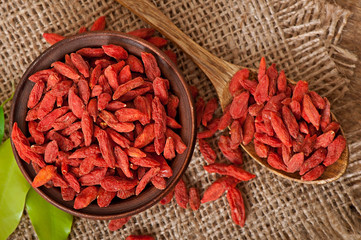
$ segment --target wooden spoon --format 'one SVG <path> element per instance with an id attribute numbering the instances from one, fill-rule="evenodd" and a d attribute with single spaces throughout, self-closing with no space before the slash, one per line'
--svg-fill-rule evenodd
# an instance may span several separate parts
<path id="1" fill-rule="evenodd" d="M 222 109 L 229 104 L 232 98 L 228 89 L 228 85 L 233 75 L 240 69 L 245 68 L 245 67 L 232 64 L 221 59 L 213 55 L 200 46 L 196 43 L 173 24 L 170 19 L 166 16 L 152 4 L 147 0 L 116 0 L 120 3 L 148 23 L 165 36 L 180 47 L 185 53 L 189 55 L 198 66 L 207 76 L 215 87 Z M 260 164 L 276 174 L 290 180 L 310 184 L 322 184 L 334 181 L 343 175 L 347 167 L 349 155 L 348 147 L 347 145 L 339 160 L 328 167 L 319 179 L 312 181 L 303 181 L 298 173 L 287 173 L 273 168 L 268 164 L 266 159 L 258 157 L 255 152 L 253 142 L 246 146 L 241 145 L 244 150 L 255 160 Z M 257 69 L 248 69 L 257 74 Z M 289 82 L 295 84 L 295 81 L 288 79 Z M 344 130 L 340 128 L 341 134 L 344 135 Z M 336 119 L 332 113 L 333 120 L 337 120 Z"/>

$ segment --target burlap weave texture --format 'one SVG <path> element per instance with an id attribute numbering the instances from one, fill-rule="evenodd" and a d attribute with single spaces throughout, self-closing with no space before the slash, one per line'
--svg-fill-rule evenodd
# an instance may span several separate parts
<path id="1" fill-rule="evenodd" d="M 196 212 L 179 208 L 174 201 L 166 206 L 158 205 L 132 218 L 124 228 L 116 232 L 109 232 L 106 221 L 98 221 L 76 218 L 69 239 L 123 239 L 130 234 L 150 234 L 161 239 L 361 239 L 361 177 L 359 173 L 361 169 L 360 138 L 361 103 L 357 98 L 361 89 L 360 83 L 350 81 L 357 57 L 338 45 L 350 13 L 335 5 L 321 1 L 301 0 L 258 0 L 166 0 L 151 1 L 163 12 L 183 31 L 198 43 L 212 53 L 232 63 L 257 68 L 260 56 L 265 56 L 268 63 L 275 62 L 279 69 L 284 69 L 288 77 L 297 80 L 304 79 L 310 83 L 310 88 L 328 97 L 334 105 L 332 109 L 344 127 L 350 150 L 350 165 L 346 174 L 336 182 L 319 186 L 313 186 L 294 183 L 272 174 L 247 157 L 244 168 L 257 175 L 256 179 L 240 185 L 247 207 L 247 219 L 245 228 L 241 228 L 232 223 L 225 196 L 214 202 L 202 205 Z M 19 1 L 4 1 L 0 2 L 0 92 L 0 103 L 11 94 L 11 81 L 17 83 L 25 70 L 36 57 L 48 47 L 41 35 L 45 32 L 54 32 L 68 36 L 75 34 L 82 25 L 89 27 L 94 20 L 101 15 L 107 15 L 107 30 L 127 31 L 146 26 L 140 19 L 113 0 L 75 1 Z M 178 47 L 171 47 L 179 55 L 178 64 L 188 82 L 198 87 L 201 96 L 208 100 L 216 96 L 215 91 L 210 82 L 191 60 Z M 202 167 L 205 163 L 196 147 L 192 161 L 184 177 L 189 186 L 196 186 L 202 193 L 216 177 L 205 173 Z M 9 239 L 36 239 L 36 235 L 25 212 L 20 224 Z M 212 145 L 216 148 L 216 137 L 211 140 Z M 10 105 L 4 109 L 8 118 Z M 219 162 L 223 160 L 218 150 Z"/>

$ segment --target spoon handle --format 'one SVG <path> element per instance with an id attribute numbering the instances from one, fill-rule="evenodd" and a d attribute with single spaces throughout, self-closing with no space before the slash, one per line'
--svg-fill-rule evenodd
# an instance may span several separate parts
<path id="1" fill-rule="evenodd" d="M 167 17 L 151 3 L 147 0 L 116 0 L 145 21 L 177 45 L 188 55 L 192 58 L 192 59 L 211 81 L 214 86 L 222 102 L 223 90 L 227 88 L 227 83 L 239 68 L 238 66 L 229 63 L 213 55 L 196 43 L 173 24 L 169 18 Z"/>

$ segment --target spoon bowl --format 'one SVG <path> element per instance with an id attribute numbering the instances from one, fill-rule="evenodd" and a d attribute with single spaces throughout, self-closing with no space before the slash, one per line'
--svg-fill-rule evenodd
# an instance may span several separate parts
<path id="1" fill-rule="evenodd" d="M 200 46 L 196 43 L 173 24 L 169 18 L 167 17 L 152 4 L 146 0 L 140 0 L 136 1 L 130 0 L 116 0 L 142 19 L 147 22 L 153 27 L 181 48 L 207 76 L 214 86 L 216 90 L 222 109 L 223 109 L 231 102 L 232 98 L 231 94 L 229 93 L 228 86 L 231 79 L 237 71 L 246 67 L 234 65 L 215 56 Z M 301 180 L 301 176 L 295 173 L 287 173 L 276 169 L 272 167 L 267 163 L 267 159 L 258 157 L 255 152 L 253 143 L 248 144 L 250 145 L 245 146 L 241 144 L 241 147 L 255 160 L 260 164 L 276 174 L 287 179 L 308 184 L 322 184 L 334 181 L 341 177 L 346 170 L 348 164 L 349 154 L 348 147 L 347 145 L 340 158 L 333 164 L 327 167 L 321 177 L 313 181 L 305 181 Z M 247 68 L 251 71 L 249 72 L 257 73 L 256 69 Z M 296 82 L 290 79 L 286 79 L 292 84 L 296 84 Z M 334 115 L 331 112 L 332 120 L 337 121 Z M 344 137 L 344 132 L 341 126 L 340 131 Z"/>

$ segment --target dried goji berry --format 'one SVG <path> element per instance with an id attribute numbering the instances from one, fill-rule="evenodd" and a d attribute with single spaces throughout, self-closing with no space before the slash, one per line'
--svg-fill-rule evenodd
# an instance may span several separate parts
<path id="1" fill-rule="evenodd" d="M 168 50 L 164 50 L 164 52 L 170 59 L 174 64 L 177 64 L 177 57 L 176 53 L 169 49 Z"/>
<path id="2" fill-rule="evenodd" d="M 59 61 L 57 61 L 51 64 L 51 65 L 56 71 L 62 75 L 75 81 L 78 81 L 80 78 L 80 76 L 76 70 L 75 70 L 70 66 L 66 64 Z"/>
<path id="3" fill-rule="evenodd" d="M 128 236 L 125 240 L 153 240 L 155 239 L 151 236 L 147 235 L 132 235 Z"/>
<path id="4" fill-rule="evenodd" d="M 31 109 L 32 108 L 36 106 L 40 100 L 42 96 L 45 86 L 44 82 L 40 80 L 41 81 L 37 81 L 33 87 L 29 95 L 29 98 L 27 103 L 27 107 Z"/>
<path id="5" fill-rule="evenodd" d="M 301 117 L 301 106 L 299 102 L 297 101 L 292 100 L 289 106 L 296 119 L 299 120 Z"/>
<path id="6" fill-rule="evenodd" d="M 80 186 L 80 185 L 76 177 L 76 175 L 75 177 L 72 173 L 66 172 L 68 173 L 63 173 L 63 175 L 65 179 L 68 183 L 70 187 L 74 189 L 75 192 L 79 193 L 81 189 Z"/>
<path id="7" fill-rule="evenodd" d="M 145 73 L 148 79 L 152 81 L 157 77 L 160 77 L 161 75 L 160 69 L 159 68 L 155 57 L 150 53 L 142 52 L 141 54 L 141 58 L 143 62 L 145 71 Z"/>
<path id="8" fill-rule="evenodd" d="M 108 229 L 111 231 L 115 231 L 123 227 L 131 218 L 131 216 L 122 218 L 115 219 L 110 221 L 108 225 Z"/>
<path id="9" fill-rule="evenodd" d="M 248 172 L 241 168 L 241 167 L 231 164 L 214 163 L 203 167 L 207 172 L 212 173 L 218 173 L 222 175 L 225 175 L 233 177 L 242 181 L 247 181 L 254 178 L 256 176 L 255 175 Z"/>
<path id="10" fill-rule="evenodd" d="M 33 82 L 36 83 L 36 82 L 41 80 L 42 81 L 47 81 L 48 77 L 55 72 L 53 69 L 44 69 L 46 70 L 41 70 L 31 75 L 28 79 Z"/>
<path id="11" fill-rule="evenodd" d="M 286 92 L 287 82 L 287 80 L 283 69 L 282 71 L 280 71 L 277 81 L 277 87 L 279 92 Z"/>
<path id="12" fill-rule="evenodd" d="M 121 199 L 126 199 L 134 195 L 135 195 L 135 188 L 133 188 L 129 190 L 119 190 L 117 193 L 117 197 Z"/>
<path id="13" fill-rule="evenodd" d="M 160 204 L 164 205 L 170 203 L 173 198 L 174 194 L 174 189 L 170 191 L 160 202 Z"/>
<path id="14" fill-rule="evenodd" d="M 141 60 L 136 57 L 136 56 L 129 54 L 127 60 L 126 58 L 126 62 L 129 66 L 131 71 L 140 73 L 144 73 L 144 68 L 142 63 Z"/>
<path id="15" fill-rule="evenodd" d="M 50 140 L 54 140 L 56 141 L 58 145 L 61 150 L 66 152 L 72 150 L 74 147 L 74 143 L 69 139 L 63 136 L 57 132 L 53 131 L 52 131 L 48 133 L 49 137 Z"/>
<path id="16" fill-rule="evenodd" d="M 129 190 L 133 188 L 138 185 L 138 180 L 134 179 L 123 178 L 116 176 L 105 176 L 100 182 L 101 187 L 105 189 L 106 191 L 115 192 L 119 191 L 120 190 Z"/>
<path id="17" fill-rule="evenodd" d="M 333 140 L 335 136 L 335 132 L 331 130 L 331 131 L 326 132 L 318 136 L 315 143 L 314 149 L 317 149 L 321 147 L 325 148 L 329 147 L 328 146 Z"/>
<path id="18" fill-rule="evenodd" d="M 192 210 L 198 210 L 200 206 L 200 199 L 198 191 L 198 189 L 193 187 L 189 189 L 189 204 Z"/>
<path id="19" fill-rule="evenodd" d="M 178 154 L 182 154 L 186 149 L 187 147 L 184 143 L 181 137 L 177 134 L 168 128 L 166 130 L 166 136 L 167 138 L 170 137 L 175 141 L 175 147 L 176 151 Z"/>
<path id="20" fill-rule="evenodd" d="M 244 204 L 241 192 L 236 188 L 230 188 L 227 193 L 227 200 L 231 209 L 231 215 L 234 222 L 238 225 L 242 227 L 244 226 L 246 218 Z"/>
<path id="21" fill-rule="evenodd" d="M 64 80 L 62 81 L 61 81 L 54 86 L 50 92 L 51 94 L 52 95 L 56 97 L 62 97 L 68 94 L 69 90 L 73 84 L 74 83 L 70 80 Z"/>
<path id="22" fill-rule="evenodd" d="M 43 37 L 46 41 L 47 42 L 52 45 L 64 39 L 65 39 L 65 37 L 55 33 L 43 33 Z"/>
<path id="23" fill-rule="evenodd" d="M 300 175 L 304 175 L 306 172 L 322 163 L 322 162 L 325 158 L 327 153 L 327 150 L 324 148 L 319 148 L 307 159 L 304 162 L 300 168 Z"/>
<path id="24" fill-rule="evenodd" d="M 297 153 L 293 155 L 287 163 L 287 172 L 293 173 L 299 170 L 302 165 L 304 162 L 304 155 L 301 151 L 301 153 Z"/>
<path id="25" fill-rule="evenodd" d="M 248 145 L 253 139 L 255 133 L 255 129 L 254 118 L 249 114 L 248 113 L 244 123 L 243 128 L 243 139 L 242 143 L 245 145 Z"/>
<path id="26" fill-rule="evenodd" d="M 269 136 L 266 134 L 259 133 L 255 133 L 254 135 L 255 139 L 256 139 L 261 142 L 270 146 L 273 147 L 277 148 L 282 146 L 282 142 L 277 138 Z"/>
<path id="27" fill-rule="evenodd" d="M 327 98 L 324 98 L 325 102 L 325 106 L 321 113 L 321 117 L 320 121 L 321 129 L 325 132 L 326 132 L 326 128 L 331 122 L 331 118 L 330 103 Z"/>
<path id="28" fill-rule="evenodd" d="M 40 145 L 44 143 L 45 139 L 44 134 L 41 132 L 37 130 L 38 123 L 34 121 L 30 121 L 29 123 L 28 121 L 28 129 L 31 136 L 33 137 L 36 144 Z"/>
<path id="29" fill-rule="evenodd" d="M 90 155 L 84 159 L 82 161 L 79 167 L 79 173 L 81 176 L 90 173 L 94 168 L 93 162 L 97 157 L 97 155 L 93 155 L 95 154 L 91 155 Z"/>
<path id="30" fill-rule="evenodd" d="M 262 158 L 267 158 L 269 149 L 268 150 L 268 146 L 263 144 L 263 143 L 255 139 L 254 142 L 254 147 L 257 155 Z"/>
<path id="31" fill-rule="evenodd" d="M 293 138 L 297 138 L 297 137 L 299 130 L 299 126 L 296 119 L 291 111 L 287 106 L 283 106 L 282 109 L 282 115 L 284 122 L 286 125 L 290 134 Z"/>
<path id="32" fill-rule="evenodd" d="M 111 192 L 107 191 L 102 188 L 100 188 L 98 192 L 97 201 L 98 206 L 101 207 L 105 207 L 109 206 L 109 205 L 114 197 L 115 197 L 117 193 L 115 192 Z"/>
<path id="33" fill-rule="evenodd" d="M 118 45 L 115 45 L 111 44 L 109 45 L 103 45 L 102 47 L 106 55 L 107 55 L 116 59 L 116 60 L 127 59 L 128 57 L 128 52 L 122 47 Z"/>
<path id="34" fill-rule="evenodd" d="M 126 33 L 140 38 L 141 38 L 145 39 L 150 37 L 155 33 L 155 29 L 151 28 L 141 28 L 137 29 L 133 31 L 128 32 Z"/>
<path id="35" fill-rule="evenodd" d="M 78 34 L 80 34 L 86 32 L 87 32 L 87 30 L 85 26 L 83 26 L 78 30 Z"/>
<path id="36" fill-rule="evenodd" d="M 206 141 L 202 139 L 198 139 L 199 147 L 201 153 L 204 159 L 210 164 L 214 163 L 217 157 L 216 153 L 215 152 L 211 147 Z"/>
<path id="37" fill-rule="evenodd" d="M 226 191 L 226 187 L 225 183 L 223 179 L 225 177 L 222 177 L 211 184 L 205 191 L 202 198 L 201 202 L 202 204 L 207 202 L 216 200 L 221 197 L 224 192 Z"/>
<path id="38" fill-rule="evenodd" d="M 260 81 L 263 76 L 266 75 L 266 62 L 264 57 L 261 57 L 260 63 L 258 71 L 258 81 Z"/>
<path id="39" fill-rule="evenodd" d="M 153 167 L 155 168 L 150 168 L 147 172 L 142 178 L 139 182 L 139 183 L 136 187 L 136 195 L 139 195 L 141 193 L 152 178 L 157 175 L 157 174 L 160 170 L 160 168 L 158 167 Z"/>
<path id="40" fill-rule="evenodd" d="M 61 190 L 62 199 L 65 201 L 72 201 L 74 199 L 76 192 L 70 187 L 65 187 L 67 188 L 62 187 Z"/>
<path id="41" fill-rule="evenodd" d="M 130 68 L 130 67 L 131 66 L 127 65 L 123 68 L 122 69 L 119 74 L 119 80 L 120 84 L 123 84 L 131 80 L 132 78 L 132 74 Z"/>
<path id="42" fill-rule="evenodd" d="M 334 139 L 332 143 L 328 145 L 327 150 L 327 154 L 325 160 L 323 161 L 323 165 L 328 166 L 332 164 L 337 161 L 340 157 L 342 153 L 346 147 L 346 139 L 341 135 L 340 135 Z"/>
<path id="43" fill-rule="evenodd" d="M 153 176 L 155 177 L 151 178 L 151 182 L 155 188 L 159 189 L 160 190 L 164 190 L 166 187 L 166 180 L 164 178 L 157 176 Z"/>
<path id="44" fill-rule="evenodd" d="M 323 173 L 325 169 L 325 167 L 326 166 L 320 165 L 316 167 L 311 170 L 301 177 L 301 180 L 306 181 L 311 181 L 315 180 L 320 177 Z"/>
<path id="45" fill-rule="evenodd" d="M 308 91 L 308 83 L 304 81 L 298 81 L 293 90 L 292 99 L 294 101 L 301 102 L 304 96 Z"/>
<path id="46" fill-rule="evenodd" d="M 257 103 L 260 104 L 261 104 L 268 100 L 269 96 L 268 97 L 269 85 L 269 79 L 267 75 L 263 75 L 259 81 L 258 85 L 257 86 L 256 90 L 254 94 L 254 97 Z"/>
<path id="47" fill-rule="evenodd" d="M 330 131 L 334 131 L 335 133 L 336 134 L 340 128 L 340 124 L 337 122 L 331 122 L 323 131 L 324 133 L 325 131 L 325 133 Z"/>
<path id="48" fill-rule="evenodd" d="M 99 129 L 97 134 L 95 134 L 95 136 L 97 139 L 99 143 L 99 147 L 102 155 L 104 159 L 107 163 L 110 168 L 114 168 L 115 166 L 115 159 L 114 155 L 110 141 L 108 134 L 103 130 Z"/>
<path id="49" fill-rule="evenodd" d="M 260 104 L 254 103 L 256 104 L 251 104 L 253 105 L 249 106 L 248 111 L 250 115 L 254 117 L 258 115 L 263 109 L 264 108 L 264 104 Z"/>
<path id="50" fill-rule="evenodd" d="M 155 45 L 156 47 L 161 48 L 167 45 L 168 41 L 165 39 L 161 37 L 155 36 L 151 37 L 146 39 L 146 40 L 151 43 Z"/>
<path id="51" fill-rule="evenodd" d="M 128 149 L 124 149 L 128 156 L 132 157 L 141 158 L 148 156 L 141 150 L 137 148 L 133 147 L 129 147 Z"/>
<path id="52" fill-rule="evenodd" d="M 141 77 L 137 77 L 127 82 L 120 85 L 115 91 L 112 98 L 114 99 L 112 100 L 116 100 L 127 93 L 131 90 L 140 86 L 144 84 L 144 79 Z M 125 100 L 120 100 L 123 101 Z"/>
<path id="53" fill-rule="evenodd" d="M 203 113 L 202 118 L 202 122 L 203 126 L 207 126 L 208 122 L 213 118 L 213 115 L 215 111 L 218 107 L 218 102 L 216 98 L 211 98 L 206 104 Z"/>
<path id="54" fill-rule="evenodd" d="M 303 98 L 303 107 L 302 112 L 303 110 L 305 114 L 314 127 L 318 130 L 319 128 L 320 123 L 320 119 L 321 117 L 316 108 L 313 104 L 308 94 L 305 94 Z M 307 121 L 306 118 L 305 120 Z"/>
<path id="55" fill-rule="evenodd" d="M 222 136 L 219 138 L 218 145 L 219 147 L 225 157 L 233 163 L 237 164 L 241 164 L 243 163 L 243 159 L 242 154 L 239 148 L 232 149 L 231 146 L 232 143 L 230 138 L 227 136 Z"/>
<path id="56" fill-rule="evenodd" d="M 69 107 L 72 111 L 76 117 L 81 118 L 84 110 L 85 106 L 82 100 L 75 92 L 75 88 L 73 86 L 71 89 L 70 87 L 68 98 Z"/>
<path id="57" fill-rule="evenodd" d="M 80 182 L 82 186 L 86 186 L 99 185 L 101 180 L 103 179 L 107 171 L 107 168 L 103 167 L 104 168 L 96 168 L 91 172 L 88 174 L 84 175 L 79 178 L 79 182 Z"/>
<path id="58" fill-rule="evenodd" d="M 283 171 L 287 171 L 287 167 L 283 162 L 280 156 L 277 154 L 273 152 L 270 152 L 267 159 L 268 164 L 272 167 L 276 169 L 283 170 Z"/>
<path id="59" fill-rule="evenodd" d="M 40 119 L 42 119 L 49 113 L 53 110 L 56 99 L 57 98 L 50 93 L 52 92 L 47 92 L 44 96 L 42 100 L 40 102 L 39 108 L 37 112 L 37 117 Z"/>
<path id="60" fill-rule="evenodd" d="M 187 208 L 187 205 L 189 201 L 189 197 L 187 188 L 185 183 L 183 179 L 181 178 L 177 184 L 174 190 L 176 191 L 174 192 L 176 201 L 179 206 L 185 209 Z"/>
<path id="61" fill-rule="evenodd" d="M 44 145 L 41 146 L 37 145 L 31 145 L 31 150 L 35 153 L 40 154 L 44 154 L 45 152 L 46 146 Z"/>
<path id="62" fill-rule="evenodd" d="M 158 77 L 156 77 L 153 81 L 153 83 L 154 95 L 158 97 L 163 105 L 166 105 L 168 102 L 168 90 L 166 81 L 168 80 Z"/>
<path id="63" fill-rule="evenodd" d="M 231 105 L 230 104 L 226 106 L 223 112 L 223 114 L 221 118 L 220 119 L 218 127 L 218 130 L 223 130 L 227 127 L 232 123 L 232 117 L 229 111 Z"/>
<path id="64" fill-rule="evenodd" d="M 273 63 L 267 70 L 266 73 L 269 79 L 269 97 L 271 97 L 276 94 L 277 90 L 277 83 L 278 73 L 276 68 L 276 64 Z"/>
<path id="65" fill-rule="evenodd" d="M 92 141 L 93 133 L 93 122 L 87 111 L 84 111 L 81 120 L 81 126 L 84 137 L 84 142 L 85 146 L 90 146 Z"/>
<path id="66" fill-rule="evenodd" d="M 299 128 L 300 132 L 305 134 L 309 134 L 309 131 L 307 123 L 303 121 L 300 121 L 299 124 Z"/>
<path id="67" fill-rule="evenodd" d="M 271 123 L 274 130 L 278 137 L 281 141 L 284 144 L 289 147 L 292 147 L 292 140 L 286 127 L 281 118 L 277 113 L 273 112 L 271 112 Z"/>
<path id="68" fill-rule="evenodd" d="M 96 19 L 90 29 L 90 31 L 100 31 L 105 29 L 106 19 L 105 21 L 105 16 L 100 16 L 100 17 Z"/>
<path id="69" fill-rule="evenodd" d="M 235 93 L 242 89 L 241 81 L 245 80 L 243 79 L 248 79 L 249 75 L 249 70 L 247 69 L 242 69 L 238 71 L 233 75 L 231 80 L 229 84 L 229 90 L 232 96 L 235 96 Z"/>
<path id="70" fill-rule="evenodd" d="M 163 154 L 166 159 L 170 160 L 174 158 L 175 156 L 175 143 L 173 139 L 174 138 L 168 137 L 170 138 L 167 138 L 164 149 Z"/>
<path id="71" fill-rule="evenodd" d="M 143 167 L 156 167 L 160 166 L 160 163 L 156 160 L 150 157 L 130 157 L 129 160 L 132 164 L 137 165 Z"/>
<path id="72" fill-rule="evenodd" d="M 104 50 L 101 48 L 83 48 L 79 50 L 75 53 L 77 53 L 83 56 L 84 57 L 92 58 L 97 57 L 103 57 L 105 54 Z"/>
<path id="73" fill-rule="evenodd" d="M 56 158 L 58 154 L 58 146 L 57 142 L 53 140 L 54 141 L 49 142 L 46 147 L 44 154 L 44 161 L 48 163 L 55 162 Z"/>
<path id="74" fill-rule="evenodd" d="M 38 124 L 37 128 L 36 129 L 41 132 L 44 132 L 50 130 L 57 119 L 58 118 L 65 114 L 68 110 L 69 109 L 67 106 L 63 106 L 65 107 L 58 108 L 54 110 L 50 113 L 45 116 Z"/>
<path id="75" fill-rule="evenodd" d="M 230 113 L 233 119 L 237 119 L 240 118 L 247 112 L 248 108 L 248 100 L 250 95 L 248 91 L 245 91 L 235 97 L 234 98 L 231 104 L 230 109 Z"/>
<path id="76" fill-rule="evenodd" d="M 88 65 L 81 55 L 77 53 L 71 53 L 70 56 L 72 62 L 76 69 L 86 78 L 90 77 L 89 76 L 89 67 Z"/>
<path id="77" fill-rule="evenodd" d="M 324 109 L 326 104 L 325 100 L 317 93 L 313 91 L 312 91 L 308 92 L 308 93 L 311 99 L 314 106 L 319 109 Z"/>
<path id="78" fill-rule="evenodd" d="M 98 194 L 98 188 L 94 186 L 89 186 L 91 187 L 84 188 L 77 196 L 74 201 L 74 208 L 77 209 L 81 209 L 87 207 L 91 202 L 95 200 Z"/>
<path id="79" fill-rule="evenodd" d="M 55 176 L 56 172 L 56 167 L 52 165 L 47 165 L 41 169 L 37 174 L 34 179 L 32 183 L 32 186 L 35 188 L 39 187 L 50 181 Z"/>

